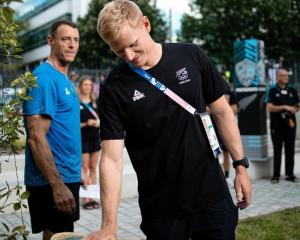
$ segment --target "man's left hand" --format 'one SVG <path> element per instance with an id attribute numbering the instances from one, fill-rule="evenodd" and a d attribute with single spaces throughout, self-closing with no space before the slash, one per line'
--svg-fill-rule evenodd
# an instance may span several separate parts
<path id="1" fill-rule="evenodd" d="M 241 209 L 241 210 L 246 208 L 250 205 L 252 196 L 252 186 L 248 175 L 247 170 L 244 166 L 237 166 L 236 169 L 236 174 L 234 182 L 234 185 L 236 193 L 237 203 L 237 207 Z"/>

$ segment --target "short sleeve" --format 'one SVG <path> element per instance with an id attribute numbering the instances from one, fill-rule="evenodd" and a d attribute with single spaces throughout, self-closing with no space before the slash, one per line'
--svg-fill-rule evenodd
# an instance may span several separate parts
<path id="1" fill-rule="evenodd" d="M 272 103 L 273 102 L 272 95 L 272 91 L 273 93 L 272 89 L 274 88 L 270 87 L 271 88 L 267 89 L 265 97 L 265 103 Z"/>
<path id="2" fill-rule="evenodd" d="M 234 91 L 230 91 L 229 96 L 229 104 L 232 105 L 236 105 L 234 104 L 238 105 L 237 97 L 235 92 Z"/>
<path id="3" fill-rule="evenodd" d="M 200 65 L 201 72 L 201 76 L 203 83 L 203 90 L 202 88 L 204 98 L 206 102 L 206 104 L 209 104 L 213 102 L 219 98 L 226 92 L 227 86 L 228 85 L 225 79 L 223 78 L 214 65 L 209 59 L 205 53 L 199 47 L 198 50 L 198 61 Z"/>
<path id="4" fill-rule="evenodd" d="M 32 115 L 47 115 L 52 119 L 53 119 L 56 112 L 57 106 L 57 95 L 56 91 L 55 80 L 48 75 L 44 73 L 38 73 L 36 74 L 35 74 L 37 83 L 37 87 L 34 87 L 30 89 L 28 89 L 27 93 L 32 99 L 29 100 L 24 103 L 24 111 L 25 115 L 29 116 Z"/>
<path id="5" fill-rule="evenodd" d="M 101 91 L 98 103 L 99 103 L 99 112 L 101 124 L 100 125 L 100 136 L 101 140 L 105 140 L 124 139 L 124 128 L 121 120 L 120 113 L 120 107 L 112 89 L 112 88 L 107 87 L 106 84 L 105 84 L 101 86 Z"/>

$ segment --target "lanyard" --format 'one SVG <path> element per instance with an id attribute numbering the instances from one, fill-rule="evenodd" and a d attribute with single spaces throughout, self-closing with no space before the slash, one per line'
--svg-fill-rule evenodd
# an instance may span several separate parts
<path id="1" fill-rule="evenodd" d="M 163 84 L 153 77 L 148 73 L 144 70 L 138 67 L 136 67 L 131 64 L 127 62 L 130 68 L 139 75 L 154 86 L 165 94 L 182 107 L 186 110 L 193 115 L 194 115 L 197 113 L 196 109 L 189 104 L 179 96 Z"/>
<path id="2" fill-rule="evenodd" d="M 89 111 L 96 119 L 100 119 L 99 118 L 97 114 L 94 110 L 88 103 L 82 102 L 82 103 Z"/>
<path id="3" fill-rule="evenodd" d="M 142 68 L 136 67 L 131 64 L 128 61 L 127 63 L 132 70 L 136 73 L 154 86 L 186 110 L 190 113 L 195 116 L 197 115 L 200 116 L 203 125 L 210 145 L 213 153 L 215 157 L 218 157 L 221 153 L 222 152 L 211 120 L 210 115 L 207 113 L 197 113 L 197 110 L 175 93 L 144 70 Z"/>

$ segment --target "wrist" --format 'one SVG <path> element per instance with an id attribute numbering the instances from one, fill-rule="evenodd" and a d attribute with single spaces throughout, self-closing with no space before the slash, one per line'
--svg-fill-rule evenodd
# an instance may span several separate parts
<path id="1" fill-rule="evenodd" d="M 58 188 L 62 186 L 63 184 L 64 186 L 64 183 L 60 177 L 57 177 L 54 179 L 49 180 L 49 183 L 52 188 Z"/>
<path id="2" fill-rule="evenodd" d="M 243 157 L 242 159 L 233 161 L 233 164 L 232 162 L 233 168 L 235 168 L 238 172 L 238 169 L 243 168 L 245 169 L 249 167 L 249 162 L 247 158 L 248 157 Z"/>
<path id="3" fill-rule="evenodd" d="M 111 223 L 113 222 L 108 223 L 102 222 L 101 229 L 107 231 L 107 232 L 116 233 L 117 231 L 117 224 L 115 223 Z"/>
<path id="4" fill-rule="evenodd" d="M 239 166 L 238 166 L 235 168 L 236 174 L 247 172 L 247 168 L 241 165 Z"/>

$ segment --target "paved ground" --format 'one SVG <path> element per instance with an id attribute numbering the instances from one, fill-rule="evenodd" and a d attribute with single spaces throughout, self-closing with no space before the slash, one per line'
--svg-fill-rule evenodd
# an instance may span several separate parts
<path id="1" fill-rule="evenodd" d="M 279 184 L 271 184 L 268 179 L 253 180 L 253 201 L 251 207 L 240 212 L 240 219 L 243 219 L 260 215 L 292 207 L 300 206 L 300 183 L 293 183 L 282 180 Z M 125 240 L 145 239 L 145 237 L 139 229 L 140 220 L 140 214 L 137 202 L 137 198 L 129 198 L 121 201 L 119 213 L 119 238 Z M 87 210 L 81 209 L 81 219 L 75 224 L 75 231 L 86 234 L 91 231 L 98 229 L 100 225 L 100 210 Z M 4 221 L 12 225 L 16 225 L 21 223 L 21 219 L 20 214 L 3 214 Z M 25 211 L 24 216 L 24 220 L 26 225 L 30 226 L 29 214 Z M 41 239 L 41 234 L 36 234 L 34 235 L 30 235 L 29 239 L 36 240 Z M 232 194 L 234 194 L 232 190 L 231 188 Z"/>

